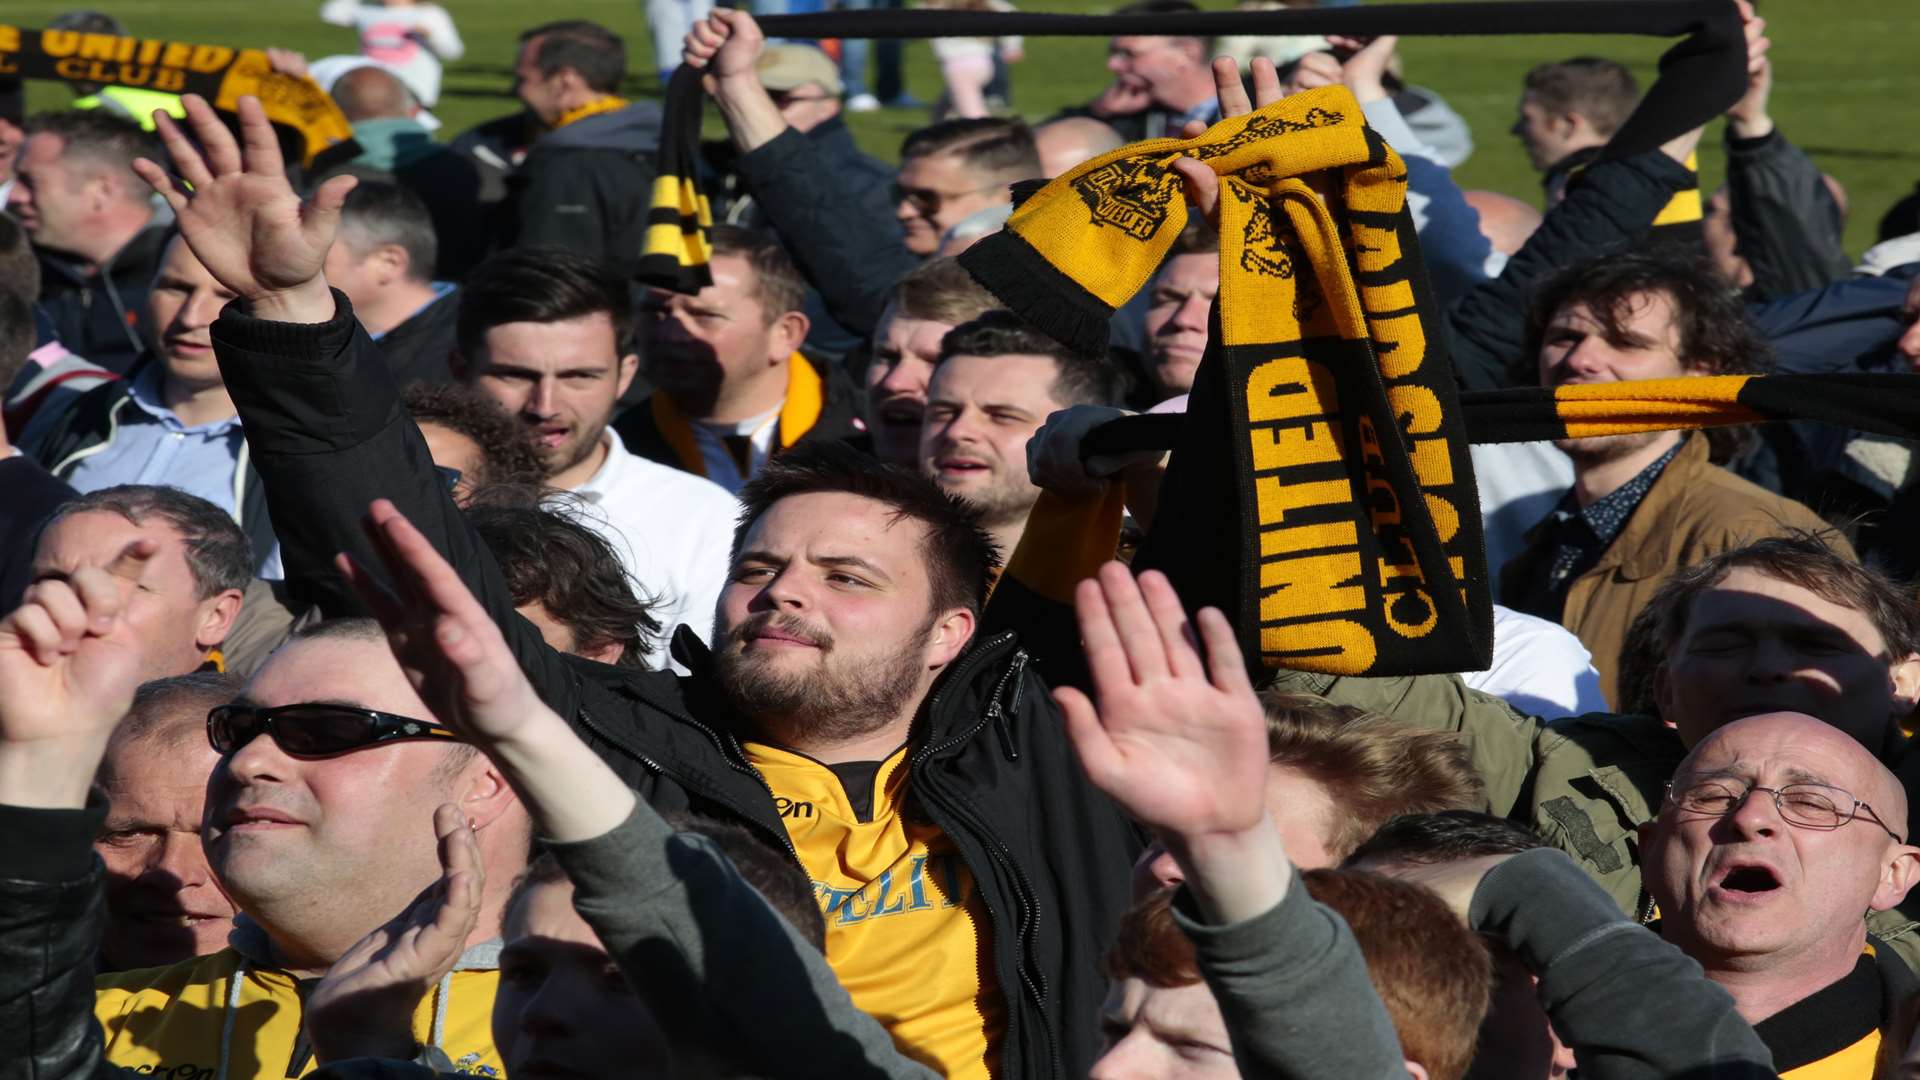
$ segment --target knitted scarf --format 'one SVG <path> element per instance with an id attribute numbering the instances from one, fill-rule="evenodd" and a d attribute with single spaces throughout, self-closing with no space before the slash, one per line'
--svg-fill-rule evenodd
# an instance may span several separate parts
<path id="1" fill-rule="evenodd" d="M 1405 198 L 1404 165 L 1366 123 L 1349 91 L 1330 86 L 1215 125 L 1196 139 L 1141 142 L 1083 164 L 1030 195 L 1001 231 L 971 248 L 960 261 L 1004 303 L 1053 336 L 1088 352 L 1105 349 L 1109 315 L 1145 284 L 1181 230 L 1188 210 L 1173 160 L 1197 158 L 1221 177 L 1221 287 L 1211 339 L 1162 490 L 1160 514 L 1134 565 L 1167 570 L 1188 604 L 1220 606 L 1234 622 L 1252 664 L 1349 675 L 1482 670 L 1492 658 L 1491 598 L 1462 409 L 1445 349 L 1424 330 L 1434 310 Z M 849 13 L 764 20 L 768 34 L 800 36 L 933 36 L 942 34 L 1497 33 L 1604 31 L 1693 35 L 1662 57 L 1662 77 L 1605 151 L 1609 157 L 1646 152 L 1723 111 L 1745 90 L 1745 44 L 1730 0 L 1688 0 L 1659 4 L 1559 0 L 1551 3 L 1449 4 L 1093 18 L 945 12 Z M 682 69 L 669 89 L 657 206 L 641 263 L 643 281 L 695 291 L 709 279 L 700 232 L 705 214 L 692 174 L 699 120 L 696 73 Z"/>
<path id="2" fill-rule="evenodd" d="M 1485 3 L 1380 4 L 1340 7 L 1107 15 L 1067 15 L 1024 12 L 921 10 L 845 10 L 758 18 L 767 37 L 867 39 L 1024 36 L 1189 35 L 1207 37 L 1234 34 L 1283 35 L 1414 36 L 1602 33 L 1684 38 L 1660 58 L 1660 77 L 1601 154 L 1610 159 L 1647 151 L 1720 115 L 1746 89 L 1746 57 L 1741 23 L 1731 0 L 1504 0 Z M 710 282 L 704 233 L 711 217 L 697 181 L 703 96 L 699 71 L 682 65 L 671 78 L 665 98 L 658 177 L 637 277 L 646 284 L 691 294 Z"/>
<path id="3" fill-rule="evenodd" d="M 133 87 L 173 94 L 198 93 L 220 110 L 234 110 L 241 95 L 258 96 L 269 120 L 297 132 L 303 149 L 302 165 L 318 172 L 359 154 L 349 123 L 334 101 L 310 79 L 276 72 L 262 50 L 55 30 L 36 30 L 0 24 L 0 69 L 23 77 Z"/>

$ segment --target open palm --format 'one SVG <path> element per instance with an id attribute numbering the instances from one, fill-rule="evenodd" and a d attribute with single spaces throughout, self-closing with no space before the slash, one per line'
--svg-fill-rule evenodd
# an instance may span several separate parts
<path id="1" fill-rule="evenodd" d="M 256 300 L 311 284 L 320 278 L 322 264 L 333 239 L 342 205 L 355 180 L 339 176 L 322 184 L 310 200 L 302 200 L 289 183 L 277 137 L 257 98 L 243 96 L 237 106 L 241 139 L 237 141 L 207 102 L 195 94 L 183 98 L 192 137 L 164 113 L 156 113 L 157 130 L 180 176 L 192 190 L 186 192 L 154 162 L 136 161 L 135 170 L 172 206 L 182 234 L 196 257 L 223 286 L 241 297 Z"/>
<path id="2" fill-rule="evenodd" d="M 1202 610 L 1197 623 L 1208 654 L 1204 661 L 1190 633 L 1185 612 L 1165 575 L 1149 570 L 1136 581 L 1125 565 L 1110 563 L 1076 590 L 1076 608 L 1093 683 L 1094 700 L 1069 687 L 1054 691 L 1088 778 L 1138 820 L 1156 829 L 1189 837 L 1244 831 L 1258 824 L 1264 815 L 1267 744 L 1265 715 L 1248 679 L 1231 626 L 1217 609 Z"/>

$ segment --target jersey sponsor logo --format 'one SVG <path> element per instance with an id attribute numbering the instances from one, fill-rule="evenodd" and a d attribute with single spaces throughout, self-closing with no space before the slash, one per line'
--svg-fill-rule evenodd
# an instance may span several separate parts
<path id="1" fill-rule="evenodd" d="M 830 926 L 846 926 L 895 915 L 959 907 L 967 900 L 965 890 L 969 881 L 958 854 L 914 855 L 904 877 L 896 877 L 892 870 L 886 871 L 864 887 L 856 890 L 839 889 L 818 881 L 813 882 L 814 893 Z"/>
<path id="2" fill-rule="evenodd" d="M 777 813 L 783 818 L 795 819 L 802 818 L 812 819 L 815 815 L 814 803 L 796 800 L 786 796 L 775 796 L 774 801 Z"/>

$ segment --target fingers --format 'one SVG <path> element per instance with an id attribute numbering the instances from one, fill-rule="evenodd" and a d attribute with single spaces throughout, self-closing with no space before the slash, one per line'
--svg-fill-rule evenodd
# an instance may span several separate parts
<path id="1" fill-rule="evenodd" d="M 330 245 L 337 230 L 339 217 L 348 194 L 358 185 L 358 178 L 348 175 L 332 177 L 322 184 L 302 208 L 302 228 L 310 243 L 319 249 Z"/>
<path id="2" fill-rule="evenodd" d="M 118 578 L 104 570 L 88 567 L 76 571 L 70 581 L 86 614 L 88 632 L 95 636 L 105 636 L 112 632 L 127 595 Z"/>
<path id="3" fill-rule="evenodd" d="M 1269 58 L 1262 56 L 1253 58 L 1250 64 L 1253 76 L 1254 92 L 1254 101 L 1256 108 L 1262 108 L 1282 99 L 1285 94 L 1275 66 Z"/>
<path id="4" fill-rule="evenodd" d="M 1169 671 L 1175 678 L 1200 678 L 1205 674 L 1197 643 L 1180 599 L 1164 574 L 1158 571 L 1146 571 L 1139 576 L 1138 585 L 1149 614 L 1158 633 L 1166 656 Z"/>
<path id="5" fill-rule="evenodd" d="M 144 158 L 136 158 L 131 163 L 131 168 L 157 194 L 165 200 L 177 216 L 185 210 L 188 204 L 188 197 L 175 182 L 173 177 L 157 164 Z"/>
<path id="6" fill-rule="evenodd" d="M 1108 785 L 1121 767 L 1120 758 L 1093 705 L 1083 692 L 1070 687 L 1058 687 L 1051 693 L 1062 714 L 1069 738 L 1090 780 L 1103 790 L 1108 790 Z"/>
<path id="7" fill-rule="evenodd" d="M 1218 177 L 1209 166 L 1197 160 L 1189 158 L 1180 158 L 1173 162 L 1172 167 L 1182 178 L 1188 200 L 1201 215 L 1217 226 L 1220 194 L 1220 183 Z"/>
<path id="8" fill-rule="evenodd" d="M 1253 110 L 1239 74 L 1234 58 L 1223 56 L 1214 59 L 1212 69 L 1220 106 L 1220 114 L 1223 119 L 1245 115 Z"/>
<path id="9" fill-rule="evenodd" d="M 124 546 L 109 563 L 102 568 L 106 573 L 130 582 L 137 582 L 144 577 L 153 557 L 159 549 L 158 541 L 150 537 L 144 537 L 135 540 Z"/>
<path id="10" fill-rule="evenodd" d="M 1142 683 L 1166 678 L 1171 671 L 1167 651 L 1141 590 L 1130 569 L 1117 561 L 1108 563 L 1099 570 L 1098 578 L 1114 628 L 1135 682 Z"/>
<path id="11" fill-rule="evenodd" d="M 236 174 L 242 171 L 243 165 L 239 147 L 228 129 L 205 99 L 194 93 L 182 97 L 183 106 L 187 114 L 188 128 L 201 147 L 206 167 L 213 178 Z M 183 173 L 191 183 L 199 184 L 191 175 Z"/>
<path id="12" fill-rule="evenodd" d="M 389 501 L 377 499 L 367 514 L 389 563 L 390 575 L 408 581 L 402 595 L 412 594 L 430 610 L 442 613 L 435 630 L 436 639 L 449 659 L 465 668 L 481 661 L 487 654 L 507 651 L 501 632 L 453 567 Z"/>
<path id="13" fill-rule="evenodd" d="M 39 653 L 49 656 L 72 653 L 87 633 L 89 622 L 85 608 L 73 587 L 66 581 L 48 579 L 35 583 L 24 595 L 21 613 L 42 616 L 30 620 L 34 632 L 30 635 Z"/>
<path id="14" fill-rule="evenodd" d="M 213 177 L 202 154 L 172 117 L 163 111 L 155 109 L 154 118 L 157 132 L 168 157 L 181 177 L 196 189 L 211 183 Z M 135 163 L 135 170 L 164 196 L 178 195 L 170 179 L 160 180 L 167 176 L 158 166 L 144 160 Z"/>
<path id="15" fill-rule="evenodd" d="M 1246 669 L 1243 655 L 1231 623 L 1218 608 L 1209 607 L 1201 609 L 1197 618 L 1199 636 L 1205 648 L 1209 679 L 1217 690 L 1238 695 L 1255 693 Z"/>
<path id="16" fill-rule="evenodd" d="M 1106 603 L 1104 592 L 1096 579 L 1090 578 L 1080 582 L 1075 589 L 1075 609 L 1084 650 L 1094 688 L 1104 697 L 1115 690 L 1131 685 L 1132 675 Z"/>
<path id="17" fill-rule="evenodd" d="M 253 175 L 285 179 L 285 165 L 278 138 L 258 98 L 249 95 L 239 98 L 237 106 L 241 136 L 245 149 L 243 164 L 245 171 Z"/>
<path id="18" fill-rule="evenodd" d="M 696 23 L 683 42 L 683 61 L 696 68 L 704 68 L 712 57 L 726 41 L 728 25 L 716 17 L 727 9 L 715 9 L 714 16 Z"/>

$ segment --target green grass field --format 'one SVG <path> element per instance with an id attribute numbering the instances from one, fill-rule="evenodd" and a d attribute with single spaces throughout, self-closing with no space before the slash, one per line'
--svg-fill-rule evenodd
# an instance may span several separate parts
<path id="1" fill-rule="evenodd" d="M 1913 56 L 1920 41 L 1920 5 L 1911 0 L 1776 0 L 1766 5 L 1777 71 L 1772 110 L 1781 128 L 1849 189 L 1853 210 L 1846 240 L 1855 255 L 1869 244 L 1881 213 L 1920 180 L 1920 69 Z M 1439 91 L 1472 125 L 1478 148 L 1458 172 L 1462 186 L 1491 188 L 1537 200 L 1537 183 L 1515 141 L 1507 134 L 1522 73 L 1535 62 L 1586 53 L 1611 56 L 1633 64 L 1645 83 L 1663 43 L 1632 37 L 1477 37 L 1410 40 L 1402 46 L 1408 78 Z M 518 107 L 508 95 L 515 34 L 527 25 L 557 17 L 593 18 L 628 36 L 637 71 L 651 64 L 640 0 L 575 0 L 550 6 L 491 0 L 441 0 L 454 14 L 469 51 L 448 73 L 440 107 L 447 134 Z M 352 33 L 319 23 L 317 0 L 93 0 L 142 35 L 243 46 L 283 45 L 317 56 L 356 49 Z M 1018 112 L 1034 120 L 1089 97 L 1104 84 L 1104 40 L 1052 38 L 1029 41 L 1027 59 L 1013 70 Z M 890 110 L 851 119 L 867 151 L 892 160 L 901 136 L 925 122 L 924 112 Z M 908 88 L 928 102 L 939 94 L 939 77 L 924 42 L 908 46 Z M 12 0 L 0 19 L 30 27 L 73 4 Z M 1702 165 L 1707 185 L 1716 184 L 1723 163 L 1717 129 L 1703 143 Z M 1047 0 L 1037 9 L 1092 13 L 1116 6 L 1108 0 Z M 32 107 L 58 107 L 66 98 L 64 87 L 39 83 L 29 92 Z M 634 94 L 657 93 L 650 76 L 632 81 Z"/>

